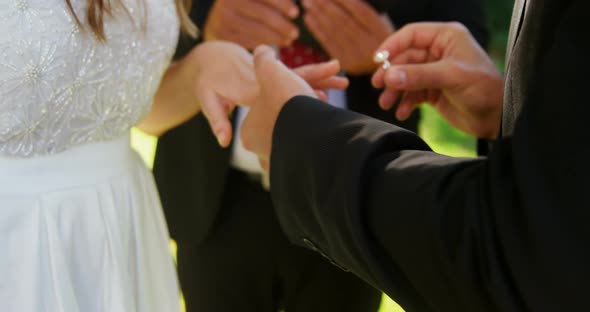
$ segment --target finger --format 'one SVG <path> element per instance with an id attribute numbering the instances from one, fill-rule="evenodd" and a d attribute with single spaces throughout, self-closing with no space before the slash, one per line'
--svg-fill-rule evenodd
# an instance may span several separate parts
<path id="1" fill-rule="evenodd" d="M 391 89 L 385 89 L 382 93 L 379 98 L 379 106 L 384 110 L 388 110 L 392 108 L 398 99 L 401 94 L 399 91 Z"/>
<path id="2" fill-rule="evenodd" d="M 424 94 L 423 90 L 418 92 L 412 92 L 406 93 L 400 102 L 396 111 L 396 118 L 401 121 L 403 121 L 407 119 L 417 107 L 424 103 Z"/>
<path id="3" fill-rule="evenodd" d="M 277 59 L 277 55 L 275 50 L 270 47 L 266 45 L 261 45 L 255 49 L 253 53 L 254 57 L 254 67 L 257 77 L 267 77 L 263 80 L 271 81 L 282 78 L 288 79 L 291 75 L 292 77 L 291 70 L 287 68 L 284 64 Z"/>
<path id="4" fill-rule="evenodd" d="M 409 49 L 397 55 L 393 58 L 389 60 L 390 64 L 396 65 L 409 64 L 416 64 L 423 63 L 429 60 L 429 51 L 424 49 Z M 383 88 L 385 84 L 384 79 L 385 71 L 381 65 L 373 75 L 371 80 L 372 84 L 375 88 Z"/>
<path id="5" fill-rule="evenodd" d="M 282 44 L 289 44 L 299 36 L 299 32 L 297 27 L 293 23 L 288 20 L 288 18 L 275 8 L 259 2 L 254 1 L 246 5 L 242 5 L 240 6 L 239 14 L 249 19 L 254 20 L 279 34 L 283 39 Z M 238 26 L 242 28 L 242 25 Z"/>
<path id="6" fill-rule="evenodd" d="M 267 46 L 263 45 L 256 48 L 254 52 L 254 67 L 260 87 L 262 93 L 280 95 L 287 97 L 281 99 L 281 104 L 285 103 L 289 98 L 295 95 L 306 95 L 315 97 L 315 94 L 309 84 L 278 60 L 277 60 L 275 50 Z M 277 85 L 285 86 L 282 90 L 276 90 Z M 282 94 L 280 91 L 284 91 Z"/>
<path id="7" fill-rule="evenodd" d="M 422 64 L 394 65 L 386 71 L 384 79 L 386 87 L 399 90 L 412 91 L 430 89 L 438 89 L 440 90 L 453 87 L 456 83 L 456 79 L 460 76 L 457 72 L 458 67 L 453 65 L 450 61 L 439 61 L 430 63 Z"/>
<path id="8" fill-rule="evenodd" d="M 353 42 L 353 38 L 362 38 L 366 36 L 361 25 L 341 6 L 331 0 L 313 0 L 311 8 L 307 11 L 312 17 L 313 15 L 324 30 L 329 30 L 329 39 L 337 41 L 339 47 L 350 49 L 356 47 L 355 42 Z"/>
<path id="9" fill-rule="evenodd" d="M 337 4 L 346 10 L 353 19 L 360 25 L 365 29 L 369 31 L 374 29 L 374 25 L 375 21 L 379 21 L 380 17 L 379 13 L 373 8 L 365 1 L 357 0 L 332 0 Z"/>
<path id="10" fill-rule="evenodd" d="M 340 69 L 340 64 L 338 60 L 329 60 L 331 61 L 301 66 L 294 69 L 294 72 L 307 81 L 311 81 L 324 79 L 335 75 L 339 73 Z"/>
<path id="11" fill-rule="evenodd" d="M 243 46 L 249 49 L 252 49 L 261 44 L 284 45 L 286 41 L 290 41 L 280 33 L 262 23 L 256 20 L 246 17 L 240 19 L 241 26 L 237 29 L 236 34 L 240 41 L 249 42 L 249 47 Z"/>
<path id="12" fill-rule="evenodd" d="M 307 27 L 324 49 L 329 55 L 339 55 L 346 47 L 346 43 L 342 40 L 341 36 L 336 36 L 332 35 L 333 30 L 339 26 L 332 24 L 330 20 L 322 16 L 322 12 L 307 11 L 304 17 L 304 22 Z"/>
<path id="13" fill-rule="evenodd" d="M 440 90 L 428 89 L 430 90 L 425 90 L 425 95 L 424 102 L 426 102 L 430 104 L 434 107 L 436 106 L 436 102 L 437 102 L 441 94 L 441 92 Z"/>
<path id="14" fill-rule="evenodd" d="M 415 23 L 407 25 L 400 29 L 384 41 L 378 49 L 379 50 L 386 50 L 390 52 L 390 55 L 394 56 L 407 50 L 413 48 L 430 50 L 435 42 L 441 38 L 441 35 L 449 30 L 449 23 L 429 23 L 425 22 L 423 23 Z"/>
<path id="15" fill-rule="evenodd" d="M 224 99 L 210 90 L 201 90 L 203 91 L 198 93 L 199 100 L 201 104 L 202 111 L 219 143 L 223 147 L 228 147 L 232 136 L 232 126 L 228 116 L 231 110 L 231 106 L 228 101 Z"/>
<path id="16" fill-rule="evenodd" d="M 328 101 L 328 96 L 326 92 L 325 91 L 316 89 L 317 90 L 314 90 L 319 100 L 326 102 Z"/>
<path id="17" fill-rule="evenodd" d="M 257 0 L 257 2 L 266 4 L 267 5 L 276 9 L 284 15 L 292 19 L 295 19 L 299 14 L 299 10 L 297 6 L 294 2 L 295 1 L 275 0 Z M 254 1 L 252 0 L 247 0 L 250 1 Z"/>
<path id="18" fill-rule="evenodd" d="M 393 57 L 389 60 L 391 64 L 396 65 L 411 64 L 415 64 L 424 63 L 430 61 L 429 56 L 429 51 L 425 49 L 409 49 Z"/>
<path id="19" fill-rule="evenodd" d="M 347 88 L 349 84 L 349 82 L 348 78 L 344 77 L 335 76 L 329 78 L 320 80 L 312 81 L 308 81 L 308 84 L 314 89 L 335 89 L 342 90 Z"/>
<path id="20" fill-rule="evenodd" d="M 385 78 L 385 70 L 381 67 L 383 66 L 378 66 L 380 67 L 376 70 L 371 79 L 371 83 L 375 88 L 380 89 L 384 87 L 385 85 L 384 76 Z"/>
<path id="21" fill-rule="evenodd" d="M 340 72 L 340 64 L 338 60 L 330 60 L 332 61 L 302 66 L 294 69 L 295 73 L 309 83 L 312 88 L 317 89 L 343 89 L 347 88 L 349 83 L 347 78 L 336 76 L 334 76 Z"/>
<path id="22" fill-rule="evenodd" d="M 253 52 L 255 68 L 256 69 L 267 64 L 276 62 L 277 60 L 277 55 L 275 50 L 270 47 L 266 45 L 261 45 L 256 48 Z"/>
<path id="23" fill-rule="evenodd" d="M 240 28 L 238 25 L 242 25 L 243 18 L 233 10 L 226 10 L 220 9 L 215 6 L 209 15 L 203 29 L 203 36 L 205 41 L 223 40 L 230 41 L 243 45 L 243 39 L 245 39 L 236 36 Z M 226 23 L 227 20 L 236 22 L 230 23 Z"/>

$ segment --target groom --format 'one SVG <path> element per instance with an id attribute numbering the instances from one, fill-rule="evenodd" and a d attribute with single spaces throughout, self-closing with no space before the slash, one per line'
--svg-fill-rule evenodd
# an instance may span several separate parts
<path id="1" fill-rule="evenodd" d="M 288 311 L 376 311 L 382 295 L 372 287 L 308 250 L 292 246 L 284 236 L 276 219 L 268 191 L 263 188 L 256 160 L 243 155 L 240 144 L 235 141 L 231 149 L 221 149 L 203 116 L 198 116 L 160 138 L 154 169 L 171 235 L 178 242 L 178 269 L 188 311 L 276 311 L 283 307 Z M 205 39 L 223 39 L 236 41 L 249 49 L 263 42 L 279 44 L 283 39 L 276 39 L 277 28 L 282 28 L 279 33 L 289 33 L 289 19 L 280 19 L 261 36 L 257 32 L 243 33 L 253 21 L 240 19 L 231 6 L 237 6 L 246 11 L 249 5 L 260 8 L 262 3 L 274 2 L 261 0 L 243 1 L 221 0 L 217 1 L 196 1 L 192 13 L 193 20 L 197 21 Z M 369 74 L 374 68 L 372 53 L 376 46 L 350 45 L 347 51 L 336 50 L 338 33 L 327 36 L 318 35 L 323 41 L 315 42 L 301 27 L 299 41 L 316 47 L 323 46 L 341 60 L 344 68 L 353 73 L 345 102 L 349 109 L 390 121 L 395 120 L 392 113 L 383 111 L 376 106 L 378 92 L 371 87 Z M 386 10 L 399 27 L 407 22 L 429 18 L 465 21 L 483 42 L 486 35 L 481 1 L 423 1 L 399 1 Z M 333 25 L 342 24 L 335 16 L 331 19 L 319 13 L 325 12 L 334 14 L 343 9 L 339 3 L 358 3 L 364 11 L 374 10 L 361 1 L 334 0 L 330 1 L 304 1 L 312 34 L 342 29 Z M 402 125 L 416 132 L 418 119 L 415 114 Z M 182 41 L 177 53 L 188 50 L 198 43 Z M 277 9 L 285 16 L 290 14 L 290 1 L 274 1 L 288 5 Z M 380 17 L 365 21 L 380 25 Z M 368 54 L 368 58 L 355 57 L 356 53 Z M 296 62 L 298 55 L 293 55 L 287 62 Z M 242 111 L 233 116 L 239 121 Z M 264 19 L 263 9 L 257 13 Z M 329 23 L 322 26 L 318 22 Z"/>
<path id="2" fill-rule="evenodd" d="M 261 48 L 256 51 L 255 62 L 261 88 L 261 104 L 253 107 L 244 125 L 244 143 L 270 164 L 273 201 L 283 229 L 294 242 L 309 246 L 383 290 L 408 311 L 583 311 L 588 309 L 590 248 L 590 199 L 588 195 L 590 170 L 590 133 L 587 120 L 590 110 L 586 93 L 590 68 L 587 45 L 590 4 L 587 0 L 520 0 L 515 3 L 506 74 L 502 76 L 465 28 L 457 24 L 424 23 L 408 26 L 389 38 L 380 48 L 391 52 L 393 66 L 386 71 L 379 70 L 373 78 L 374 84 L 393 94 L 407 93 L 399 109 L 408 112 L 425 101 L 431 103 L 455 126 L 473 134 L 498 138 L 488 158 L 458 159 L 435 154 L 415 135 L 397 127 L 350 112 L 333 109 L 315 99 L 309 87 L 274 60 L 272 49 Z M 336 160 L 332 155 L 345 155 Z"/>

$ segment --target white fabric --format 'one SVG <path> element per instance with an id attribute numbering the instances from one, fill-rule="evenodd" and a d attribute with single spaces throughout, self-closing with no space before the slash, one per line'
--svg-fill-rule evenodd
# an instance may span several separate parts
<path id="1" fill-rule="evenodd" d="M 175 48 L 178 32 L 178 23 L 174 0 L 123 0 L 127 13 L 119 6 L 115 7 L 113 17 L 106 15 L 105 26 L 107 42 L 99 42 L 90 31 L 79 29 L 63 0 L 0 0 L 0 312 L 99 312 L 144 312 L 179 311 L 179 294 L 173 262 L 168 250 L 168 236 L 152 175 L 129 146 L 128 131 L 148 110 L 159 82 Z M 81 21 L 85 21 L 85 0 L 71 0 Z"/>
<path id="2" fill-rule="evenodd" d="M 347 109 L 347 107 L 346 90 L 342 90 L 331 89 L 327 90 L 328 102 L 332 106 L 344 109 Z"/>
<path id="3" fill-rule="evenodd" d="M 179 295 L 173 260 L 168 250 L 168 235 L 152 176 L 139 157 L 129 146 L 128 136 L 111 141 L 87 144 L 58 154 L 23 159 L 0 157 L 0 296 L 0 311 L 31 312 L 137 312 L 179 311 Z"/>
<path id="4" fill-rule="evenodd" d="M 247 115 L 249 108 L 245 107 L 236 107 L 236 116 L 234 141 L 232 145 L 231 164 L 232 167 L 241 171 L 253 174 L 262 174 L 263 171 L 255 154 L 245 149 L 240 136 L 242 123 Z M 345 109 L 347 106 L 345 90 L 339 90 L 331 89 L 327 91 L 328 99 L 328 103 L 333 106 Z"/>
<path id="5" fill-rule="evenodd" d="M 105 14 L 106 43 L 99 42 L 88 29 L 79 29 L 64 0 L 2 0 L 0 4 L 0 154 L 22 157 L 56 153 L 84 143 L 103 141 L 119 137 L 140 121 L 147 112 L 163 73 L 168 65 L 176 44 L 179 28 L 174 0 L 123 0 L 124 7 L 115 4 L 112 18 Z M 81 22 L 86 20 L 86 0 L 71 0 Z"/>
<path id="6" fill-rule="evenodd" d="M 231 158 L 230 163 L 233 168 L 252 174 L 262 174 L 263 171 L 255 154 L 245 149 L 241 137 L 241 130 L 243 122 L 247 115 L 249 110 L 249 107 L 237 107 L 235 112 L 236 116 L 235 123 L 235 134 L 233 140 Z"/>

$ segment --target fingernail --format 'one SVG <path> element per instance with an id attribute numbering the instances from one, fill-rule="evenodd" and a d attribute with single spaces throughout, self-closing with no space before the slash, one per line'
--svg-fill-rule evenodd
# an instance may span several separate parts
<path id="1" fill-rule="evenodd" d="M 225 147 L 225 144 L 224 144 L 227 140 L 227 134 L 226 136 L 225 132 L 221 131 L 222 132 L 217 133 L 217 139 L 220 146 Z"/>
<path id="2" fill-rule="evenodd" d="M 396 86 L 403 86 L 406 84 L 407 80 L 407 76 L 406 72 L 396 69 L 391 69 L 388 73 L 387 77 L 390 84 L 392 84 Z"/>

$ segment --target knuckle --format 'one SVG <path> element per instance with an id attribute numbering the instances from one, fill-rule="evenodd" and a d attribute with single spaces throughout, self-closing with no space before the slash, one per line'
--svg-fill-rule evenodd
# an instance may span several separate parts
<path id="1" fill-rule="evenodd" d="M 459 22 L 455 21 L 448 23 L 450 29 L 455 33 L 458 34 L 463 34 L 468 33 L 468 31 L 465 25 Z"/>

